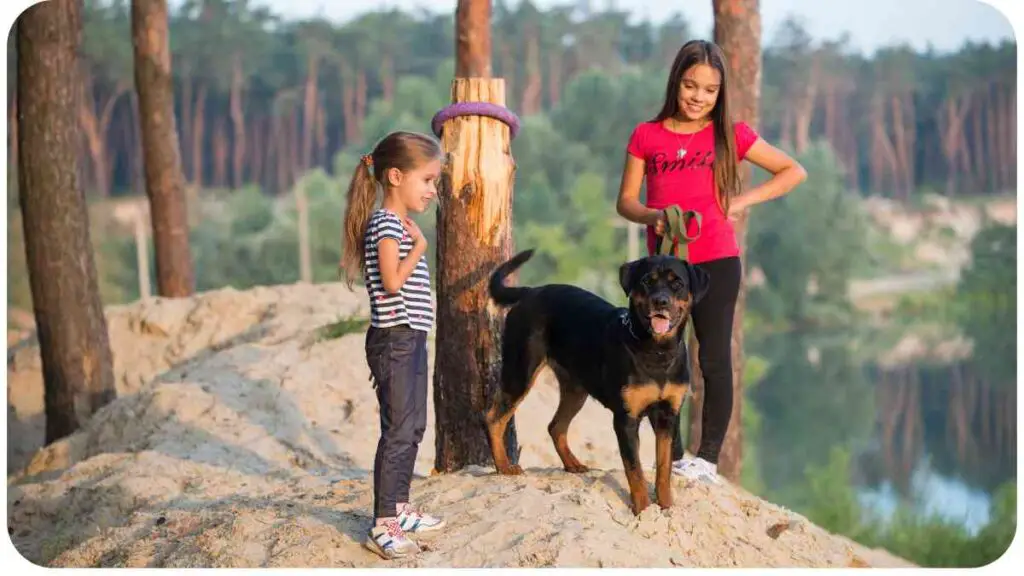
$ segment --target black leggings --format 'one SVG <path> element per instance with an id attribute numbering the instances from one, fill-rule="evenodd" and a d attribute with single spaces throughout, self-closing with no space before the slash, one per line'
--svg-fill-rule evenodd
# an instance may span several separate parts
<path id="1" fill-rule="evenodd" d="M 742 272 L 741 263 L 739 257 L 730 257 L 697 264 L 710 275 L 708 293 L 692 308 L 691 319 L 699 345 L 698 358 L 704 382 L 701 441 L 697 456 L 717 465 L 721 448 L 730 420 L 733 401 L 733 384 L 731 343 L 734 315 Z M 679 461 L 684 455 L 684 445 L 681 432 L 681 411 L 675 427 L 675 436 L 673 440 L 672 458 Z"/>

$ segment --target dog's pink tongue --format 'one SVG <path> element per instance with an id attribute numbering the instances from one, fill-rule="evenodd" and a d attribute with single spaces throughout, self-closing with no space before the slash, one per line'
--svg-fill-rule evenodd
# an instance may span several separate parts
<path id="1" fill-rule="evenodd" d="M 658 334 L 663 334 L 668 332 L 670 327 L 670 319 L 655 316 L 651 318 L 651 325 L 654 332 Z"/>

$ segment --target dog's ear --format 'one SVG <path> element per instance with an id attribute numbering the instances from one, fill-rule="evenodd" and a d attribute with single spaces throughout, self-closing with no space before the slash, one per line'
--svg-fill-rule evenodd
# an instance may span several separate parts
<path id="1" fill-rule="evenodd" d="M 626 262 L 620 266 L 619 275 L 620 285 L 627 296 L 629 296 L 633 283 L 635 280 L 635 271 L 637 270 L 640 260 L 630 262 Z"/>
<path id="2" fill-rule="evenodd" d="M 710 275 L 704 269 L 697 265 L 686 262 L 689 279 L 689 285 L 694 304 L 700 301 L 706 294 L 709 288 L 710 282 Z"/>

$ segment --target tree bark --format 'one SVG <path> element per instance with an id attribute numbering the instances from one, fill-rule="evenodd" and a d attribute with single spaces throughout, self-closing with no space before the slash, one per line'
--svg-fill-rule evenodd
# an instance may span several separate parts
<path id="1" fill-rule="evenodd" d="M 541 111 L 542 84 L 541 64 L 539 50 L 539 39 L 537 30 L 533 27 L 527 37 L 526 57 L 527 63 L 527 77 L 522 96 L 520 111 L 525 116 L 535 115 Z"/>
<path id="2" fill-rule="evenodd" d="M 189 179 L 193 178 L 193 172 L 194 170 L 188 161 L 191 157 L 190 148 L 192 141 L 191 128 L 192 130 L 192 114 L 193 82 L 190 64 L 186 62 L 183 68 L 181 75 L 182 92 L 181 95 L 181 114 L 180 118 L 181 134 L 181 155 L 183 163 L 183 172 Z"/>
<path id="3" fill-rule="evenodd" d="M 18 108 L 16 94 L 9 97 L 10 102 L 8 112 L 8 186 L 16 185 L 18 158 Z"/>
<path id="4" fill-rule="evenodd" d="M 470 464 L 487 465 L 492 462 L 485 422 L 485 413 L 499 384 L 501 328 L 505 314 L 488 299 L 487 280 L 492 271 L 512 255 L 512 205 L 514 166 L 510 146 L 510 132 L 505 124 L 487 117 L 469 116 L 455 118 L 445 123 L 442 141 L 443 151 L 450 155 L 443 176 L 439 197 L 441 208 L 437 213 L 437 332 L 445 336 L 437 340 L 435 353 L 434 396 L 436 429 L 435 470 L 449 473 Z M 455 78 L 452 87 L 452 102 L 477 101 L 505 104 L 505 88 L 503 79 Z M 506 450 L 512 463 L 518 462 L 518 446 L 513 419 L 509 424 L 506 434 Z"/>
<path id="5" fill-rule="evenodd" d="M 382 57 L 380 74 L 382 85 L 382 97 L 384 101 L 389 103 L 393 101 L 395 90 L 395 84 L 394 59 L 390 54 L 386 54 Z"/>
<path id="6" fill-rule="evenodd" d="M 194 275 L 189 243 L 187 208 L 175 115 L 171 61 L 168 37 L 168 9 L 166 0 L 132 0 L 131 8 L 136 90 L 138 95 L 146 190 L 149 200 L 156 258 L 157 285 L 158 295 L 165 297 L 186 297 L 194 292 Z"/>
<path id="7" fill-rule="evenodd" d="M 49 444 L 77 430 L 96 411 L 116 396 L 106 321 L 99 293 L 86 202 L 79 182 L 77 153 L 80 133 L 77 116 L 81 95 L 77 65 L 81 33 L 81 2 L 74 0 L 54 0 L 29 7 L 17 20 L 17 82 L 19 158 L 18 174 L 19 196 L 30 285 L 44 378 L 45 443 Z"/>
<path id="8" fill-rule="evenodd" d="M 203 177 L 204 161 L 203 154 L 204 148 L 205 108 L 207 89 L 206 84 L 201 84 L 198 89 L 193 119 L 192 138 L 192 183 L 197 189 L 203 187 Z"/>
<path id="9" fill-rule="evenodd" d="M 795 152 L 800 154 L 806 151 L 810 144 L 811 136 L 811 125 L 816 105 L 818 89 L 820 63 L 816 56 L 812 56 L 811 65 L 805 85 L 796 90 L 798 94 L 796 105 L 794 120 L 795 144 Z"/>
<path id="10" fill-rule="evenodd" d="M 490 78 L 492 74 L 491 53 L 492 49 L 491 34 L 491 15 L 492 9 L 490 0 L 458 0 L 455 17 L 456 23 L 455 46 L 456 61 L 455 74 L 456 78 Z"/>
<path id="11" fill-rule="evenodd" d="M 217 114 L 214 118 L 212 148 L 213 146 L 214 162 L 213 185 L 218 188 L 222 188 L 227 187 L 228 148 L 225 121 L 223 115 Z"/>
<path id="12" fill-rule="evenodd" d="M 250 181 L 256 184 L 257 186 L 262 187 L 263 177 L 265 130 L 265 126 L 266 122 L 263 116 L 259 114 L 252 122 L 251 132 L 253 136 L 249 143 L 251 147 L 249 151 L 250 158 L 252 158 L 250 166 Z"/>
<path id="13" fill-rule="evenodd" d="M 301 164 L 302 170 L 308 170 L 312 164 L 312 155 L 314 138 L 316 111 L 317 102 L 319 55 L 311 50 L 307 62 L 307 73 L 304 96 L 303 135 Z"/>
<path id="14" fill-rule="evenodd" d="M 92 91 L 88 87 L 92 85 L 89 82 L 86 86 L 86 95 L 79 102 L 79 119 L 85 135 L 93 166 L 94 185 L 101 196 L 109 196 L 111 189 L 110 183 L 112 174 L 108 152 L 107 137 L 114 107 L 118 99 L 127 92 L 127 86 L 118 83 L 112 92 L 104 101 L 99 115 L 94 108 Z"/>
<path id="15" fill-rule="evenodd" d="M 355 111 L 356 133 L 357 139 L 361 139 L 363 135 L 363 127 L 366 116 L 366 111 L 368 95 L 367 93 L 368 89 L 365 70 L 359 68 L 356 73 Z"/>
<path id="16" fill-rule="evenodd" d="M 982 123 L 984 103 L 983 98 L 977 98 L 972 101 L 970 123 L 972 132 L 971 139 L 971 154 L 975 171 L 973 176 L 973 180 L 979 188 L 977 192 L 990 190 L 991 184 L 988 180 L 988 172 L 986 169 L 986 162 L 984 146 L 983 128 Z"/>
<path id="17" fill-rule="evenodd" d="M 998 116 L 996 106 L 995 93 L 998 88 L 994 83 L 986 90 L 986 103 L 985 107 L 986 111 L 985 117 L 986 123 L 987 145 L 988 153 L 986 164 L 988 165 L 993 188 L 997 191 L 1001 191 L 1004 187 L 1004 183 L 1001 176 L 999 158 L 999 127 L 997 121 Z"/>
<path id="18" fill-rule="evenodd" d="M 341 93 L 341 104 L 343 120 L 343 134 L 342 145 L 350 144 L 356 141 L 357 137 L 357 127 L 355 107 L 355 86 L 354 75 L 351 70 L 351 66 L 347 61 L 342 61 L 339 66 L 342 86 Z"/>
<path id="19" fill-rule="evenodd" d="M 557 44 L 552 47 L 548 56 L 548 79 L 549 107 L 553 108 L 559 103 L 561 89 L 562 59 L 562 46 Z"/>
<path id="20" fill-rule="evenodd" d="M 1001 105 L 1000 114 L 1001 118 L 999 131 L 1002 151 L 1000 157 L 999 164 L 1004 176 L 1004 186 L 1013 190 L 1016 179 L 1016 140 L 1015 136 L 1016 118 L 1016 88 L 1010 85 L 1006 90 L 999 90 Z"/>
<path id="21" fill-rule="evenodd" d="M 760 124 L 760 111 L 762 55 L 761 48 L 762 26 L 758 0 L 713 0 L 715 22 L 714 29 L 714 41 L 721 46 L 728 63 L 731 86 L 731 102 L 734 118 L 748 123 L 755 128 Z M 742 275 L 733 324 L 732 345 L 733 392 L 734 401 L 728 429 L 721 452 L 718 469 L 723 476 L 733 482 L 738 482 L 741 474 L 743 433 L 742 422 L 744 357 L 743 352 L 744 339 L 742 329 L 746 298 L 746 274 Z M 746 264 L 745 245 L 748 213 L 744 212 L 735 225 L 735 229 L 744 268 Z M 750 166 L 741 168 L 742 183 L 749 183 L 752 175 Z"/>
<path id="22" fill-rule="evenodd" d="M 904 94 L 895 94 L 891 99 L 892 118 L 894 129 L 894 143 L 896 154 L 895 160 L 897 167 L 895 178 L 896 182 L 895 189 L 899 191 L 902 200 L 907 202 L 913 190 L 912 142 L 912 138 L 908 133 L 908 129 L 904 117 Z"/>
<path id="23" fill-rule="evenodd" d="M 242 100 L 243 96 L 244 80 L 242 68 L 241 53 L 235 53 L 232 64 L 232 78 L 230 94 L 230 113 L 233 126 L 232 159 L 232 186 L 237 189 L 244 185 L 244 167 L 246 148 L 246 134 L 245 117 Z"/>
<path id="24" fill-rule="evenodd" d="M 964 119 L 966 115 L 968 102 L 966 98 L 949 97 L 943 104 L 937 117 L 943 152 L 946 160 L 947 170 L 946 192 L 951 198 L 955 193 L 959 173 L 957 159 Z"/>

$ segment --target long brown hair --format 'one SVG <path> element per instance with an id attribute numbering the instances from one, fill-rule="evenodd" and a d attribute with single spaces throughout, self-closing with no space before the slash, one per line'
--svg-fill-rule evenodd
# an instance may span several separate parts
<path id="1" fill-rule="evenodd" d="M 677 116 L 680 112 L 678 103 L 682 80 L 686 71 L 698 64 L 705 64 L 719 71 L 721 84 L 716 102 L 710 113 L 713 125 L 715 141 L 715 155 L 713 166 L 716 198 L 724 213 L 728 213 L 730 199 L 739 193 L 741 185 L 738 168 L 732 117 L 728 100 L 729 82 L 725 58 L 719 46 L 712 42 L 701 40 L 692 40 L 685 43 L 678 52 L 673 62 L 667 83 L 664 105 L 652 122 L 660 122 Z"/>
<path id="2" fill-rule="evenodd" d="M 438 141 L 427 135 L 413 132 L 397 131 L 389 134 L 380 141 L 371 152 L 361 159 L 354 172 L 348 188 L 346 206 L 343 222 L 343 251 L 341 268 L 350 289 L 355 279 L 362 275 L 365 268 L 365 256 L 364 243 L 367 224 L 378 200 L 378 183 L 382 191 L 387 185 L 387 172 L 393 168 L 404 172 L 415 169 L 425 163 L 442 156 L 442 151 Z"/>

